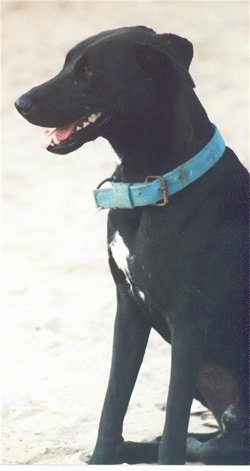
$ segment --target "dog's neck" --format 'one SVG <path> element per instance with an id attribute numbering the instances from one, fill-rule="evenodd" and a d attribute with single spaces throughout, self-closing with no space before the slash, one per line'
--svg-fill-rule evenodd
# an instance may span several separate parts
<path id="1" fill-rule="evenodd" d="M 180 165 L 189 159 L 204 147 L 210 139 L 213 133 L 213 127 L 207 116 L 205 111 L 193 90 L 185 89 L 170 109 L 166 104 L 162 104 L 150 119 L 146 116 L 143 121 L 138 122 L 135 127 L 116 129 L 109 135 L 109 140 L 121 161 L 121 163 L 116 171 L 116 176 L 119 181 L 142 181 L 149 175 L 162 175 Z"/>

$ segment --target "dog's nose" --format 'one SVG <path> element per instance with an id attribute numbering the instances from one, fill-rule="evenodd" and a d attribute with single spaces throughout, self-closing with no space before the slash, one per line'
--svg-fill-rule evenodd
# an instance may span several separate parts
<path id="1" fill-rule="evenodd" d="M 22 96 L 16 100 L 15 105 L 16 109 L 18 110 L 21 115 L 25 116 L 29 115 L 30 112 L 32 108 L 32 103 L 28 97 L 24 95 L 25 96 Z"/>

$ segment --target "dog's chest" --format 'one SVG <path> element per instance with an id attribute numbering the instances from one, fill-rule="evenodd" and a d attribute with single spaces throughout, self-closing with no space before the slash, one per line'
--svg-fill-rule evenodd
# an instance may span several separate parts
<path id="1" fill-rule="evenodd" d="M 109 245 L 110 250 L 117 266 L 123 273 L 125 277 L 127 283 L 130 287 L 131 292 L 135 295 L 139 296 L 141 300 L 145 301 L 145 296 L 144 292 L 136 287 L 135 291 L 135 285 L 131 276 L 130 269 L 131 265 L 135 263 L 135 255 L 131 253 L 128 248 L 118 230 L 117 230 L 114 235 Z"/>

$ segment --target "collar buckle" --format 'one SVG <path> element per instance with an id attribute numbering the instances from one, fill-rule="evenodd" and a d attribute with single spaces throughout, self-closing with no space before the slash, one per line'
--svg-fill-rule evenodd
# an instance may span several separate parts
<path id="1" fill-rule="evenodd" d="M 99 185 L 95 188 L 98 189 L 100 189 L 104 184 L 108 182 L 112 182 L 113 180 L 113 178 L 107 178 L 103 180 L 98 184 Z"/>
<path id="2" fill-rule="evenodd" d="M 151 181 L 159 179 L 161 182 L 161 187 L 158 189 L 162 191 L 162 202 L 157 203 L 152 205 L 152 206 L 163 207 L 167 205 L 169 201 L 167 185 L 167 183 L 163 176 L 155 176 L 149 175 L 151 176 L 147 176 L 145 180 L 145 183 L 149 183 Z"/>

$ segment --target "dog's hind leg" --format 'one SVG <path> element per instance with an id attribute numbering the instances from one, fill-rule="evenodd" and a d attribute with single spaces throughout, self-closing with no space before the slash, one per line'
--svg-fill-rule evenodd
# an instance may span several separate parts
<path id="1" fill-rule="evenodd" d="M 190 434 L 187 440 L 187 459 L 191 461 L 201 461 L 206 464 L 211 465 L 244 465 L 249 464 L 250 459 L 249 438 L 249 432 L 248 415 L 244 407 L 243 412 L 239 406 L 229 406 L 223 413 L 221 417 L 222 429 L 212 434 Z"/>
<path id="2" fill-rule="evenodd" d="M 247 435 L 239 434 L 228 434 L 218 433 L 218 436 L 210 439 L 204 442 L 198 440 L 194 437 L 189 437 L 187 440 L 187 460 L 195 462 L 200 461 L 205 464 L 210 465 L 244 465 L 249 464 L 249 443 Z"/>
<path id="3" fill-rule="evenodd" d="M 116 462 L 123 463 L 132 464 L 145 463 L 143 464 L 157 463 L 158 459 L 159 448 L 159 444 L 161 440 L 161 435 L 150 442 L 140 442 L 124 441 L 116 450 Z M 186 461 L 197 462 L 202 460 L 201 456 L 204 449 L 204 443 L 208 441 L 217 437 L 220 433 L 220 431 L 209 433 L 188 433 L 187 444 L 187 452 Z"/>
<path id="4" fill-rule="evenodd" d="M 116 463 L 139 464 L 143 464 L 158 463 L 159 444 L 161 440 L 161 435 L 150 442 L 140 442 L 124 441 L 120 446 L 116 448 Z M 191 462 L 197 462 L 202 461 L 205 448 L 204 443 L 217 437 L 220 433 L 220 431 L 209 433 L 188 433 L 186 461 Z"/>
<path id="5" fill-rule="evenodd" d="M 130 295 L 127 294 L 122 285 L 118 290 L 118 304 L 115 324 L 112 361 L 109 381 L 100 422 L 97 441 L 94 452 L 90 460 L 89 464 L 113 464 L 117 463 L 119 453 L 116 457 L 116 449 L 123 444 L 122 433 L 123 421 L 145 351 L 150 331 L 150 327 Z M 126 455 L 122 458 L 126 461 Z"/>

